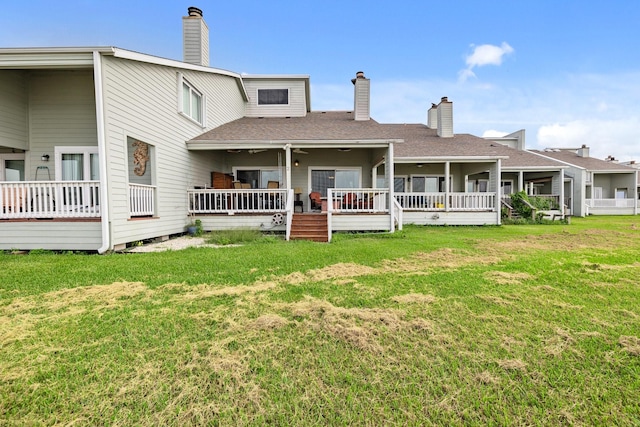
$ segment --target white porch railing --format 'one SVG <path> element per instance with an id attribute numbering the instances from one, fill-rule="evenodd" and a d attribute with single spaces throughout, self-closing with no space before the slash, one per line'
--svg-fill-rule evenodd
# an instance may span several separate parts
<path id="1" fill-rule="evenodd" d="M 454 211 L 494 211 L 496 208 L 496 193 L 488 192 L 462 193 L 405 193 L 399 192 L 394 194 L 396 199 L 405 211 L 443 211 L 447 210 Z"/>
<path id="2" fill-rule="evenodd" d="M 99 201 L 100 185 L 98 181 L 21 181 L 19 182 L 0 182 L 0 219 L 18 219 L 31 218 L 35 219 L 54 218 L 83 218 L 100 217 L 100 205 Z"/>
<path id="3" fill-rule="evenodd" d="M 131 217 L 146 216 L 151 216 L 154 214 L 156 186 L 129 183 L 129 199 L 130 203 L 129 210 L 129 214 Z"/>
<path id="4" fill-rule="evenodd" d="M 456 211 L 495 211 L 496 207 L 496 193 L 488 192 L 478 192 L 474 193 L 449 193 L 450 197 L 450 203 L 449 210 Z"/>
<path id="5" fill-rule="evenodd" d="M 421 192 L 415 193 L 409 193 L 400 192 L 395 193 L 395 197 L 404 210 L 411 211 L 423 211 L 427 210 L 432 211 L 444 211 L 445 209 L 446 193 L 425 193 Z"/>
<path id="6" fill-rule="evenodd" d="M 636 205 L 636 200 L 632 198 L 625 199 L 586 199 L 585 203 L 588 208 L 634 208 Z"/>
<path id="7" fill-rule="evenodd" d="M 288 198 L 286 189 L 231 189 L 227 190 L 217 189 L 188 189 L 187 193 L 189 204 L 189 213 L 194 214 L 223 213 L 227 214 L 244 213 L 261 213 L 286 212 Z"/>
<path id="8" fill-rule="evenodd" d="M 329 188 L 327 191 L 326 205 L 328 211 L 336 213 L 380 213 L 389 212 L 388 203 L 388 189 L 369 189 L 363 188 L 335 189 Z"/>

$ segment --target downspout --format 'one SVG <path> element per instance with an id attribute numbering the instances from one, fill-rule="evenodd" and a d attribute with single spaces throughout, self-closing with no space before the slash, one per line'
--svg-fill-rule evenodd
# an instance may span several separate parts
<path id="1" fill-rule="evenodd" d="M 99 52 L 95 51 L 94 50 L 93 54 L 95 95 L 96 101 L 96 119 L 98 146 L 98 152 L 100 168 L 100 201 L 102 240 L 102 245 L 98 250 L 98 254 L 103 254 L 108 250 L 112 249 L 110 239 L 109 202 L 109 198 L 107 174 L 107 156 L 105 132 L 102 80 L 102 73 L 101 56 Z"/>
<path id="2" fill-rule="evenodd" d="M 495 194 L 496 194 L 494 203 L 496 207 L 495 209 L 497 217 L 497 222 L 496 220 L 497 225 L 501 225 L 501 173 L 502 175 L 501 166 L 501 159 L 497 159 L 496 166 L 496 190 Z"/>
<path id="3" fill-rule="evenodd" d="M 384 168 L 389 171 L 387 171 L 388 177 L 389 195 L 389 199 L 388 204 L 390 216 L 390 231 L 393 233 L 395 230 L 395 216 L 394 205 L 393 201 L 395 197 L 394 194 L 394 180 L 395 176 L 394 161 L 394 149 L 393 142 L 389 142 L 388 150 L 387 167 Z"/>

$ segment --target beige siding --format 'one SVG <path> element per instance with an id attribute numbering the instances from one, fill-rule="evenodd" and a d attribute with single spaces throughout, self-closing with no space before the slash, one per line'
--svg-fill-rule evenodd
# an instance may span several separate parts
<path id="1" fill-rule="evenodd" d="M 272 215 L 211 215 L 199 217 L 202 221 L 203 229 L 207 231 L 221 230 L 237 228 L 246 228 L 267 231 L 272 231 L 285 232 L 285 225 L 283 225 L 272 227 Z"/>
<path id="2" fill-rule="evenodd" d="M 16 248 L 24 250 L 42 249 L 51 250 L 79 250 L 96 251 L 101 245 L 101 222 L 63 222 L 42 220 L 42 221 L 8 222 L 0 222 L 0 250 L 8 250 Z"/>
<path id="3" fill-rule="evenodd" d="M 417 212 L 405 211 L 403 214 L 403 224 L 430 225 L 497 225 L 498 223 L 500 212 L 437 212 L 437 216 L 432 212 Z"/>
<path id="4" fill-rule="evenodd" d="M 25 150 L 28 148 L 28 108 L 27 85 L 26 75 L 22 72 L 9 70 L 0 70 L 0 147 L 4 147 L 15 148 Z"/>
<path id="5" fill-rule="evenodd" d="M 96 115 L 93 75 L 91 70 L 76 70 L 74 71 L 38 71 L 30 74 L 29 81 L 30 151 L 29 151 L 31 170 L 27 172 L 27 179 L 36 179 L 36 166 L 47 166 L 52 180 L 55 176 L 54 146 L 97 146 Z M 44 154 L 50 154 L 50 162 L 43 163 L 40 158 Z M 43 176 L 37 176 L 41 180 Z"/>
<path id="6" fill-rule="evenodd" d="M 249 100 L 246 113 L 247 117 L 301 117 L 306 115 L 306 106 L 305 83 L 303 80 L 253 79 L 245 79 L 244 81 Z M 258 89 L 289 89 L 289 105 L 258 105 Z"/>
<path id="7" fill-rule="evenodd" d="M 346 215 L 333 214 L 331 218 L 332 231 L 390 231 L 390 215 L 386 214 L 377 214 L 373 215 L 369 214 L 365 215 L 350 214 Z"/>
<path id="8" fill-rule="evenodd" d="M 221 160 L 213 157 L 212 153 L 187 152 L 185 142 L 215 127 L 244 116 L 244 103 L 235 80 L 231 77 L 193 71 L 182 71 L 186 79 L 206 97 L 206 129 L 178 113 L 178 70 L 172 68 L 109 57 L 103 57 L 106 142 L 109 167 L 109 193 L 111 197 L 110 213 L 113 244 L 122 244 L 132 241 L 183 232 L 188 221 L 186 189 L 210 182 L 210 172 L 219 169 Z M 153 154 L 150 164 L 153 184 L 157 186 L 156 219 L 130 221 L 128 209 L 129 160 L 127 156 L 127 136 L 151 144 Z"/>

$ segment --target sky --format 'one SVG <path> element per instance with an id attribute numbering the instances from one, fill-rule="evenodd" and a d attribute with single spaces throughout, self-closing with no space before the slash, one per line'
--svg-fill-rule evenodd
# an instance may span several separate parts
<path id="1" fill-rule="evenodd" d="M 610 155 L 621 161 L 640 160 L 640 1 L 632 0 L 504 0 L 377 1 L 327 0 L 246 0 L 239 2 L 200 0 L 108 0 L 23 0 L 3 3 L 0 18 L 0 47 L 93 46 L 113 46 L 167 58 L 182 60 L 182 18 L 190 5 L 202 9 L 210 31 L 210 66 L 248 74 L 305 74 L 310 76 L 312 110 L 352 110 L 354 90 L 350 80 L 361 70 L 371 81 L 371 116 L 380 123 L 426 123 L 427 109 L 446 95 L 453 104 L 454 132 L 496 137 L 525 128 L 527 148 L 590 146 L 591 156 L 603 159 Z"/>

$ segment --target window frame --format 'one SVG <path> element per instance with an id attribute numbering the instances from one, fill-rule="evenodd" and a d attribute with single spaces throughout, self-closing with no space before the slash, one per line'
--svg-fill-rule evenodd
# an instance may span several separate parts
<path id="1" fill-rule="evenodd" d="M 252 189 L 267 189 L 268 182 L 274 180 L 263 176 L 263 172 L 274 172 L 278 175 L 277 179 L 279 183 L 279 185 L 283 186 L 283 176 L 282 169 L 276 166 L 237 166 L 232 168 L 232 172 L 235 180 L 239 182 L 238 172 L 247 171 L 258 171 L 258 178 L 257 187 L 252 187 Z"/>
<path id="2" fill-rule="evenodd" d="M 99 156 L 98 150 L 98 146 L 55 146 L 54 151 L 55 181 L 63 181 L 62 176 L 62 156 L 65 154 L 83 154 L 83 178 L 81 181 L 99 181 L 99 178 L 96 180 L 91 180 L 91 155 L 95 155 Z M 99 169 L 97 173 L 99 177 Z"/>
<path id="3" fill-rule="evenodd" d="M 362 188 L 362 181 L 363 177 L 362 172 L 362 167 L 354 166 L 333 167 L 331 166 L 310 166 L 308 169 L 308 187 L 310 192 L 314 192 L 316 191 L 321 193 L 322 197 L 326 197 L 326 194 L 323 195 L 321 189 L 317 189 L 313 187 L 313 171 L 334 171 L 334 187 L 325 187 L 328 188 Z M 358 182 L 356 187 L 337 187 L 335 184 L 335 173 L 339 171 L 348 171 L 357 172 L 358 176 Z"/>
<path id="4" fill-rule="evenodd" d="M 412 174 L 410 177 L 410 193 L 445 193 L 445 184 L 446 178 L 444 175 L 434 174 Z M 418 179 L 423 178 L 425 181 L 425 191 L 414 191 L 414 184 L 417 177 Z M 437 184 L 438 188 L 437 192 L 427 191 L 427 179 L 437 179 Z"/>
<path id="5" fill-rule="evenodd" d="M 206 97 L 203 92 L 196 88 L 196 86 L 186 79 L 182 73 L 178 73 L 178 80 L 177 84 L 178 88 L 178 110 L 179 114 L 202 127 L 206 127 Z M 195 94 L 199 100 L 199 115 L 195 117 L 192 113 L 193 98 Z M 188 105 L 185 105 L 185 86 L 188 90 Z"/>
<path id="6" fill-rule="evenodd" d="M 290 104 L 290 92 L 289 88 L 256 88 L 256 102 L 257 106 L 262 107 L 268 107 L 289 106 Z M 286 103 L 260 103 L 260 91 L 286 91 Z"/>
<path id="7" fill-rule="evenodd" d="M 22 160 L 24 163 L 24 172 L 23 170 L 24 177 L 23 181 L 27 180 L 26 179 L 27 168 L 25 154 L 23 153 L 0 153 L 0 181 L 6 181 L 6 176 L 5 161 L 10 160 Z"/>

